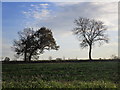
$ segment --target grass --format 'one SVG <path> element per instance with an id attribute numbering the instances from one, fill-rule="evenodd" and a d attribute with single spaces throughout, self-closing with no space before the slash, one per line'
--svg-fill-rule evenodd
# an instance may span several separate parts
<path id="1" fill-rule="evenodd" d="M 3 79 L 2 86 L 4 88 L 118 88 L 119 83 L 118 72 L 118 62 L 115 62 L 112 61 L 108 62 L 88 62 L 70 63 L 38 63 L 20 64 L 3 64 L 2 69 L 3 69 L 2 76 L 2 81 Z"/>

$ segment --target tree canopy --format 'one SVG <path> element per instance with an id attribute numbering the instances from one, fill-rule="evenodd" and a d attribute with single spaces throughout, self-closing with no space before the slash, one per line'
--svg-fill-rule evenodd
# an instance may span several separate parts
<path id="1" fill-rule="evenodd" d="M 45 27 L 41 27 L 41 28 L 35 31 L 35 30 L 32 29 L 34 28 L 25 28 L 22 32 L 18 32 L 19 38 L 19 40 L 14 40 L 14 44 L 13 45 L 14 51 L 15 51 L 17 55 L 22 56 L 24 55 L 24 61 L 31 61 L 32 56 L 33 57 L 37 57 L 36 56 L 43 53 L 45 49 L 46 50 L 52 50 L 50 49 L 58 50 L 59 46 L 58 47 L 54 38 L 53 39 L 52 31 L 49 29 Z"/>

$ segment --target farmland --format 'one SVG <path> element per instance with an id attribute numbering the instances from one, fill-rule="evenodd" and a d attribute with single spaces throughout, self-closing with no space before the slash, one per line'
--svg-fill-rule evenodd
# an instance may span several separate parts
<path id="1" fill-rule="evenodd" d="M 10 63 L 6 64 L 2 64 L 2 87 L 5 88 L 118 88 L 119 81 L 118 74 L 118 63 L 120 62 L 114 61 L 110 61 L 104 62 L 99 61 L 95 62 L 76 62 L 78 63 L 73 62 L 55 63 L 24 63 L 12 64 Z"/>

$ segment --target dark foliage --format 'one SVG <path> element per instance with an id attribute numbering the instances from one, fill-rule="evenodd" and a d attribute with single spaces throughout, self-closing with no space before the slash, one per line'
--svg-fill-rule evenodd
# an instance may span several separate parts
<path id="1" fill-rule="evenodd" d="M 36 31 L 33 30 L 33 27 L 32 29 L 30 28 L 23 29 L 25 30 L 22 32 L 18 32 L 19 36 L 19 40 L 14 40 L 14 44 L 13 45 L 14 51 L 15 51 L 17 55 L 22 56 L 24 55 L 24 61 L 31 61 L 32 56 L 33 57 L 37 59 L 38 58 L 37 56 L 38 54 L 42 54 L 44 51 L 45 50 L 52 50 L 50 49 L 58 50 L 59 46 L 56 45 L 56 42 L 54 38 L 53 37 L 51 30 L 44 27 L 41 28 Z"/>

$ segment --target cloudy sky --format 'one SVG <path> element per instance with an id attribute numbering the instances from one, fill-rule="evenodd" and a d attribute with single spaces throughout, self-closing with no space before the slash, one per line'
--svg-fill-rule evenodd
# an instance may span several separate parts
<path id="1" fill-rule="evenodd" d="M 48 59 L 49 56 L 52 56 L 54 58 L 58 57 L 73 58 L 87 59 L 88 57 L 88 48 L 84 49 L 80 48 L 79 43 L 75 35 L 73 35 L 72 31 L 75 26 L 74 21 L 74 20 L 80 18 L 78 17 L 83 17 L 98 20 L 103 21 L 108 28 L 107 32 L 106 32 L 109 36 L 110 42 L 109 40 L 109 44 L 105 44 L 99 47 L 96 43 L 92 51 L 92 57 L 95 58 L 110 58 L 111 54 L 117 55 L 118 53 L 118 3 L 116 2 L 36 2 L 38 3 L 32 2 L 3 2 L 2 5 L 2 41 L 3 39 L 2 45 L 3 53 L 2 51 L 3 57 L 8 56 L 13 59 L 14 53 L 11 48 L 14 39 L 18 39 L 18 35 L 17 32 L 22 30 L 27 27 L 33 27 L 35 30 L 43 26 L 44 26 L 51 29 L 53 33 L 53 35 L 57 43 L 60 47 L 61 48 L 57 51 L 52 50 L 50 51 L 45 51 L 45 53 L 41 55 L 40 54 L 40 59 Z"/>

